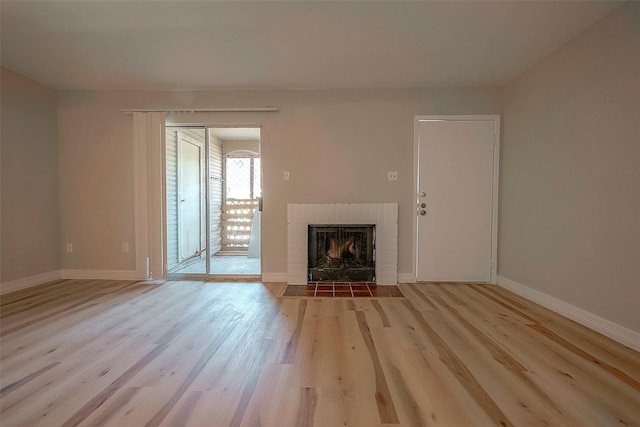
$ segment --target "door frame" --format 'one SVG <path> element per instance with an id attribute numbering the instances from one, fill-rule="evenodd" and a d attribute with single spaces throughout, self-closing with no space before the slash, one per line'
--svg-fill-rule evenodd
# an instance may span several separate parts
<path id="1" fill-rule="evenodd" d="M 418 195 L 418 186 L 420 169 L 419 160 L 419 124 L 423 121 L 489 121 L 493 122 L 494 137 L 493 146 L 492 202 L 491 243 L 490 283 L 495 284 L 497 279 L 498 233 L 498 218 L 499 172 L 500 136 L 500 115 L 416 115 L 414 118 L 414 169 L 413 192 L 413 206 L 415 209 L 413 216 L 413 242 L 412 271 L 414 282 L 417 282 L 418 266 Z"/>

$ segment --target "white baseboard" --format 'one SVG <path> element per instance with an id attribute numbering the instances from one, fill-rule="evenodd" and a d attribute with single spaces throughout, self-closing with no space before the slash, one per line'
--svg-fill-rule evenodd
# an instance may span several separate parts
<path id="1" fill-rule="evenodd" d="M 288 280 L 288 273 L 264 273 L 263 271 L 262 276 L 262 281 L 265 282 L 287 282 Z"/>
<path id="2" fill-rule="evenodd" d="M 416 278 L 414 273 L 398 273 L 398 283 L 414 283 L 416 282 Z"/>
<path id="3" fill-rule="evenodd" d="M 50 272 L 36 275 L 24 278 L 2 283 L 0 285 L 0 294 L 4 294 L 24 289 L 60 279 L 62 278 L 61 271 L 59 270 Z"/>
<path id="4" fill-rule="evenodd" d="M 139 278 L 135 270 L 86 270 L 64 269 L 60 271 L 62 279 L 91 279 L 114 280 L 135 280 Z"/>
<path id="5" fill-rule="evenodd" d="M 563 301 L 504 277 L 498 275 L 497 284 L 527 299 L 551 310 L 561 315 L 577 322 L 633 349 L 640 351 L 640 333 L 634 331 L 567 303 Z"/>

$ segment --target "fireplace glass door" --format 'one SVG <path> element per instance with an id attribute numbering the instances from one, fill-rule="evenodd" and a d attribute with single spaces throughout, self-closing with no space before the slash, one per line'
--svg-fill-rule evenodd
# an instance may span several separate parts
<path id="1" fill-rule="evenodd" d="M 363 225 L 308 225 L 308 282 L 375 282 L 375 225 L 361 224 Z"/>

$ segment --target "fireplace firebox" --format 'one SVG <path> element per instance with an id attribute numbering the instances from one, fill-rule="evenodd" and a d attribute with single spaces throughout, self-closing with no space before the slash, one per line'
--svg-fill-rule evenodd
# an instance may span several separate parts
<path id="1" fill-rule="evenodd" d="M 375 225 L 364 224 L 352 225 L 335 225 L 308 225 L 308 282 L 315 282 L 371 282 L 375 281 Z"/>

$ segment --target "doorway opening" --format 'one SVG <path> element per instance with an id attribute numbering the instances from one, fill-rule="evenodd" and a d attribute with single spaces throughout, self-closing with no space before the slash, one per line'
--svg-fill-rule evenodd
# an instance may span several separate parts
<path id="1" fill-rule="evenodd" d="M 261 272 L 261 207 L 262 188 L 260 154 L 260 127 L 206 127 L 166 127 L 166 172 L 167 272 L 169 276 L 200 275 L 225 276 L 259 276 Z"/>

